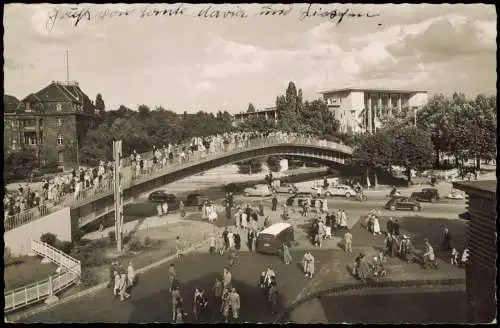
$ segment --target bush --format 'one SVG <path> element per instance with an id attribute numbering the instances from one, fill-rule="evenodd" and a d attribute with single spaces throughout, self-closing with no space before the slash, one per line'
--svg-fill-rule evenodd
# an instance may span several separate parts
<path id="1" fill-rule="evenodd" d="M 5 247 L 4 250 L 4 265 L 7 266 L 14 264 L 16 262 L 14 256 L 13 258 L 12 253 L 9 247 Z"/>
<path id="2" fill-rule="evenodd" d="M 103 250 L 92 243 L 85 246 L 80 246 L 78 245 L 74 246 L 70 254 L 74 258 L 80 261 L 82 266 L 99 266 L 105 264 Z"/>
<path id="3" fill-rule="evenodd" d="M 112 243 L 116 242 L 116 235 L 115 231 L 109 231 L 108 234 L 109 241 Z"/>
<path id="4" fill-rule="evenodd" d="M 130 251 L 139 251 L 143 249 L 144 247 L 144 245 L 139 238 L 135 237 L 133 237 L 128 243 L 128 247 Z"/>
<path id="5" fill-rule="evenodd" d="M 83 286 L 87 287 L 91 287 L 95 286 L 100 282 L 97 275 L 90 270 L 84 269 L 83 268 L 81 275 L 81 282 Z"/>
<path id="6" fill-rule="evenodd" d="M 55 234 L 51 233 L 44 233 L 46 234 L 42 234 L 41 238 L 40 236 L 40 241 L 41 241 L 51 246 L 55 247 L 55 245 L 57 241 L 57 237 Z"/>
<path id="7" fill-rule="evenodd" d="M 71 252 L 73 245 L 71 242 L 67 241 L 57 241 L 56 245 L 56 249 L 57 248 L 65 253 L 69 255 Z"/>

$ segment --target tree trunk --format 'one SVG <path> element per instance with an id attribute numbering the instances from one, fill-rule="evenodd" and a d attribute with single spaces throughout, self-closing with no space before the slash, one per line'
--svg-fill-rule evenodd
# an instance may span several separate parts
<path id="1" fill-rule="evenodd" d="M 368 189 L 370 186 L 370 179 L 369 175 L 370 171 L 368 167 L 366 169 L 366 182 Z"/>
<path id="2" fill-rule="evenodd" d="M 378 179 L 377 172 L 375 172 L 374 177 L 374 188 L 377 188 L 378 183 Z"/>
<path id="3" fill-rule="evenodd" d="M 407 168 L 406 171 L 408 183 L 409 187 L 411 184 L 411 168 Z"/>
<path id="4" fill-rule="evenodd" d="M 478 155 L 476 158 L 476 170 L 479 171 L 481 167 L 481 159 Z"/>

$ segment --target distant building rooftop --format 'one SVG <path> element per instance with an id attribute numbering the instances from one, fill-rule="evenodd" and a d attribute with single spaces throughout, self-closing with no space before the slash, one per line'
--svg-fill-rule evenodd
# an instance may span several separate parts
<path id="1" fill-rule="evenodd" d="M 347 88 L 335 89 L 326 91 L 318 92 L 321 94 L 325 94 L 342 92 L 351 91 L 357 91 L 378 92 L 385 92 L 404 93 L 426 93 L 429 91 L 425 90 L 421 90 L 399 89 L 389 89 L 379 88 L 381 89 L 373 88 L 357 88 L 353 87 L 351 88 Z"/>
<path id="2" fill-rule="evenodd" d="M 257 110 L 254 112 L 243 112 L 235 114 L 233 115 L 249 115 L 255 113 L 259 113 L 272 112 L 276 111 L 276 107 L 269 107 L 261 110 Z"/>

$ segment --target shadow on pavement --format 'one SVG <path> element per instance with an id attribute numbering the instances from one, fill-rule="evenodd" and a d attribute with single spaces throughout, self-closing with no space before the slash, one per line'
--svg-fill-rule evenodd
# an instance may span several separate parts
<path id="1" fill-rule="evenodd" d="M 181 294 L 184 301 L 184 311 L 188 314 L 183 322 L 192 323 L 213 323 L 224 322 L 224 318 L 221 313 L 220 308 L 215 305 L 215 301 L 212 290 L 216 277 L 221 279 L 221 274 L 214 272 L 193 280 L 187 281 L 181 281 Z M 250 285 L 246 282 L 233 278 L 232 285 L 240 295 L 241 305 L 240 317 L 234 320 L 230 313 L 229 323 L 242 323 L 246 322 L 261 323 L 271 323 L 274 318 L 267 296 L 263 292 L 257 285 L 257 280 L 255 285 Z M 134 299 L 130 301 L 133 309 L 127 321 L 131 323 L 157 322 L 168 323 L 172 323 L 172 308 L 171 295 L 168 289 L 167 282 L 165 279 L 165 286 L 161 286 L 157 293 L 141 299 Z M 196 320 L 193 314 L 194 298 L 194 292 L 195 288 L 203 289 L 208 299 L 208 308 L 205 318 Z M 281 310 L 283 303 L 282 297 L 279 297 L 277 311 Z"/>
<path id="2" fill-rule="evenodd" d="M 439 292 L 403 293 L 393 294 L 363 295 L 343 296 L 329 296 L 321 298 L 320 303 L 323 309 L 328 323 L 362 323 L 366 324 L 387 323 L 416 323 L 420 324 L 439 323 L 465 323 L 466 304 L 464 292 Z"/>

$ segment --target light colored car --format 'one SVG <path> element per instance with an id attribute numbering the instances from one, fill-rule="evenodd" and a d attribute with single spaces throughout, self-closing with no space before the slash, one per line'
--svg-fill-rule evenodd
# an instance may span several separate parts
<path id="1" fill-rule="evenodd" d="M 274 190 L 275 192 L 280 193 L 288 193 L 292 194 L 296 192 L 297 191 L 297 187 L 293 184 L 283 183 L 278 187 L 275 187 Z"/>
<path id="2" fill-rule="evenodd" d="M 248 197 L 251 196 L 271 196 L 272 194 L 271 190 L 268 185 L 263 184 L 259 184 L 252 187 L 246 188 L 244 190 L 244 195 Z"/>
<path id="3" fill-rule="evenodd" d="M 351 187 L 346 185 L 338 185 L 336 186 L 329 186 L 323 193 L 327 196 L 343 196 L 347 198 L 349 198 L 356 195 L 356 191 Z"/>
<path id="4" fill-rule="evenodd" d="M 465 199 L 465 195 L 462 193 L 457 191 L 453 191 L 445 198 L 457 200 L 461 200 Z"/>

